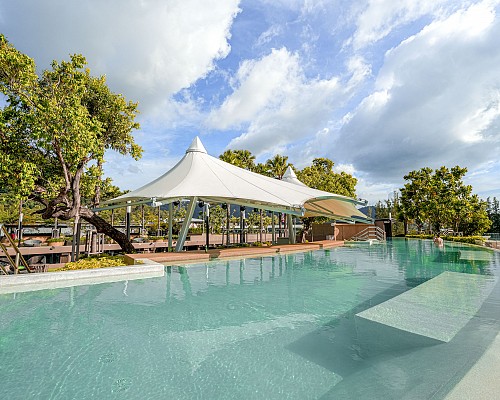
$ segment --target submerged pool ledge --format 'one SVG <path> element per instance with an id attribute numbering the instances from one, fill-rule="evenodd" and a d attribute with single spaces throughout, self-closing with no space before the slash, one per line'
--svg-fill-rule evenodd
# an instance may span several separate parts
<path id="1" fill-rule="evenodd" d="M 161 264 L 144 260 L 144 264 L 131 266 L 115 267 L 72 271 L 50 272 L 31 274 L 13 275 L 5 276 L 0 279 L 0 294 L 34 291 L 91 284 L 95 284 L 127 280 L 131 280 L 164 276 L 165 272 L 165 267 Z"/>
<path id="2" fill-rule="evenodd" d="M 160 263 L 164 265 L 180 265 L 220 260 L 273 256 L 280 254 L 311 251 L 339 247 L 344 245 L 344 241 L 323 240 L 305 243 L 301 243 L 281 245 L 275 245 L 268 247 L 240 247 L 220 249 L 196 250 L 177 252 L 143 253 L 129 254 L 125 255 L 125 263 L 132 265 L 145 259 Z"/>

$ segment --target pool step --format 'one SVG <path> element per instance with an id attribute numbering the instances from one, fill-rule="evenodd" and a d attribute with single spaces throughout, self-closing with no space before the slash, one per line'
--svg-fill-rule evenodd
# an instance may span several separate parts
<path id="1" fill-rule="evenodd" d="M 356 314 L 356 326 L 361 345 L 368 353 L 372 353 L 415 346 L 431 345 L 448 342 L 460 331 L 477 312 L 491 292 L 497 281 L 496 277 L 490 276 L 469 274 L 446 271 L 434 278 L 412 289 L 378 305 Z"/>

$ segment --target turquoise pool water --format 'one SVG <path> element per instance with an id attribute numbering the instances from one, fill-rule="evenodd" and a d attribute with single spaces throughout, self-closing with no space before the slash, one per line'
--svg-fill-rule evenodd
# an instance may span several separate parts
<path id="1" fill-rule="evenodd" d="M 347 247 L 329 250 L 205 264 L 186 267 L 167 267 L 165 277 L 4 295 L 0 295 L 0 399 L 401 399 L 443 398 L 482 354 L 500 330 L 500 285 L 496 285 L 500 262 L 500 254 L 477 248 L 448 244 L 440 250 L 429 241 L 395 240 L 383 245 Z M 385 319 L 384 302 L 391 299 L 398 304 L 400 316 L 395 323 L 366 320 L 355 314 Z M 446 271 L 444 276 L 461 277 L 458 284 L 437 286 L 431 279 Z M 438 332 L 437 340 L 427 336 L 425 329 Z M 436 322 L 437 312 L 446 315 Z M 415 308 L 416 297 L 421 300 L 419 308 Z"/>

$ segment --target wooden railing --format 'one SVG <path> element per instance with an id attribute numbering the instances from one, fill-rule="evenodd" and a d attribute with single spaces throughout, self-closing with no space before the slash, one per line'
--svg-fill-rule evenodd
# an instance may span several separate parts
<path id="1" fill-rule="evenodd" d="M 0 247 L 2 250 L 13 270 L 14 274 L 17 274 L 19 271 L 19 263 L 21 263 L 28 273 L 34 272 L 36 271 L 32 270 L 24 258 L 16 244 L 3 224 L 0 227 L 1 231 L 7 238 L 11 247 L 15 250 L 15 255 L 14 260 L 9 254 L 7 249 L 5 245 L 0 242 Z M 8 271 L 2 265 L 1 269 L 3 273 L 8 274 Z"/>

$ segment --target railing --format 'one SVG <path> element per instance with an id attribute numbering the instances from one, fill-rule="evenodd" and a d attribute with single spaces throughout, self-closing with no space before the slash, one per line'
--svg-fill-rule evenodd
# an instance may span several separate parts
<path id="1" fill-rule="evenodd" d="M 445 228 L 440 230 L 440 234 L 444 236 L 463 236 L 463 232 L 455 232 L 453 229 L 449 228 Z"/>
<path id="2" fill-rule="evenodd" d="M 14 260 L 8 253 L 8 250 L 4 244 L 0 242 L 0 247 L 5 255 L 9 263 L 12 267 L 15 275 L 17 274 L 19 269 L 19 261 L 28 273 L 34 272 L 27 263 L 17 246 L 4 225 L 2 223 L 1 228 L 1 232 L 5 235 L 15 252 L 15 256 Z M 4 274 L 8 274 L 8 272 L 2 265 L 1 269 Z"/>
<path id="3" fill-rule="evenodd" d="M 355 235 L 350 238 L 349 240 L 360 241 L 366 241 L 371 239 L 375 239 L 381 241 L 385 241 L 386 239 L 386 234 L 384 230 L 377 226 L 369 226 Z"/>
<path id="4" fill-rule="evenodd" d="M 100 254 L 104 252 L 104 234 L 93 231 L 87 231 L 86 235 L 85 248 L 85 253 L 88 255 Z"/>

